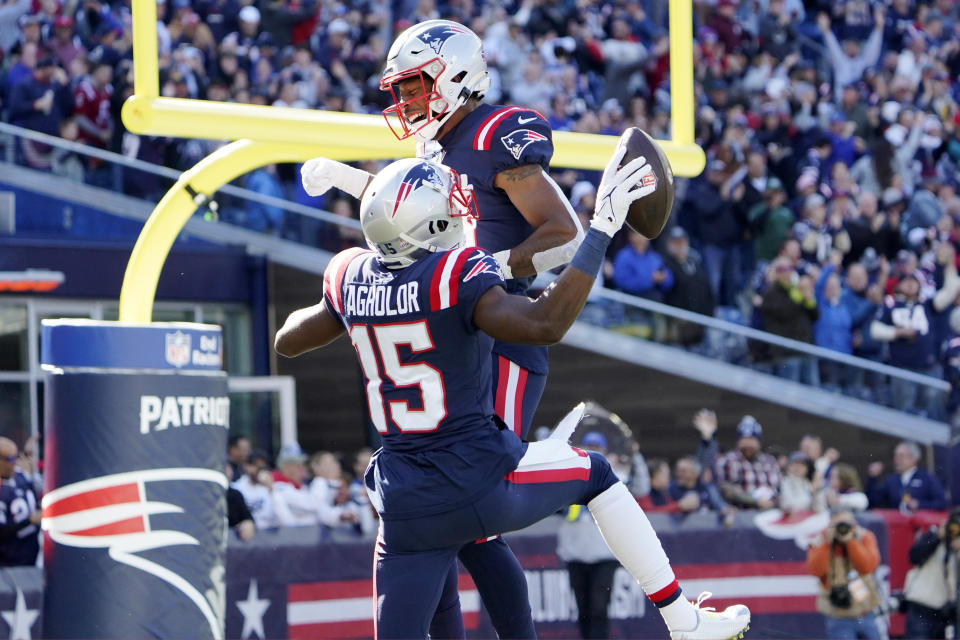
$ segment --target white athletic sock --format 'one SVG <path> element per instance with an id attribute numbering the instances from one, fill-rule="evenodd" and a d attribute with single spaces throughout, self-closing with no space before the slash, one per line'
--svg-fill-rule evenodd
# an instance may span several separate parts
<path id="1" fill-rule="evenodd" d="M 619 481 L 587 504 L 608 546 L 620 562 L 640 584 L 649 597 L 675 584 L 676 578 L 656 533 L 642 509 L 623 483 Z M 698 624 L 695 607 L 682 595 L 673 602 L 658 609 L 670 630 L 690 630 Z"/>

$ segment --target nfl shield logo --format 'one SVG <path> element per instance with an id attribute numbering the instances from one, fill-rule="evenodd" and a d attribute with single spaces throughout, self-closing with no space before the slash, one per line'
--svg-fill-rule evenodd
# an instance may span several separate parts
<path id="1" fill-rule="evenodd" d="M 178 368 L 182 367 L 190 362 L 191 345 L 191 336 L 180 331 L 173 333 L 167 333 L 165 336 L 165 359 L 169 364 Z"/>

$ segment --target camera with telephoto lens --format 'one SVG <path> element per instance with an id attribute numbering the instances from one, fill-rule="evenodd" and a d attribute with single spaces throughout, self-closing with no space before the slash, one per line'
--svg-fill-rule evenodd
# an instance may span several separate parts
<path id="1" fill-rule="evenodd" d="M 849 588 L 845 585 L 836 585 L 831 588 L 828 595 L 831 605 L 837 608 L 845 609 L 850 607 L 852 603 L 852 596 Z"/>
<path id="2" fill-rule="evenodd" d="M 851 532 L 852 526 L 849 522 L 840 522 L 835 525 L 835 531 L 838 536 L 845 536 Z"/>

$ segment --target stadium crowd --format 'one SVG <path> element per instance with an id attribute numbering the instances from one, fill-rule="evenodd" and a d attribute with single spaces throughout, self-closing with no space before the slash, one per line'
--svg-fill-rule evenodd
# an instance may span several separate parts
<path id="1" fill-rule="evenodd" d="M 673 461 L 659 458 L 645 459 L 635 438 L 625 437 L 623 429 L 604 428 L 607 419 L 588 414 L 574 439 L 578 446 L 605 454 L 618 478 L 624 482 L 645 511 L 668 513 L 680 517 L 699 512 L 715 513 L 719 524 L 729 526 L 738 510 L 781 510 L 786 517 L 843 509 L 856 513 L 872 509 L 897 509 L 908 515 L 921 510 L 942 510 L 948 507 L 943 486 L 937 477 L 922 468 L 922 451 L 916 443 L 905 441 L 895 446 L 890 466 L 875 460 L 863 471 L 844 461 L 839 450 L 825 445 L 819 435 L 804 434 L 794 449 L 764 440 L 762 425 L 753 416 L 745 415 L 737 422 L 732 439 L 725 428 L 722 439 L 716 413 L 703 408 L 690 420 L 700 438 L 691 442 L 691 452 Z M 253 450 L 247 437 L 233 436 L 227 454 L 233 486 L 242 496 L 258 529 L 322 524 L 345 535 L 373 536 L 377 523 L 361 480 L 372 451 L 366 447 L 350 454 L 322 450 L 307 457 L 295 442 L 284 446 L 273 462 L 265 451 Z M 545 439 L 550 433 L 549 427 L 539 427 L 534 439 Z M 721 451 L 721 443 L 734 446 Z"/>
<path id="2" fill-rule="evenodd" d="M 960 389 L 957 295 L 960 147 L 960 10 L 953 0 L 698 0 L 693 3 L 696 140 L 708 153 L 706 172 L 693 180 L 678 180 L 672 227 L 655 242 L 625 232 L 611 247 L 604 275 L 608 286 L 695 312 L 731 319 L 778 335 L 947 380 Z M 160 84 L 162 96 L 377 114 L 390 102 L 378 84 L 387 46 L 401 29 L 436 16 L 462 21 L 482 37 L 493 82 L 485 100 L 531 107 L 546 116 L 554 130 L 613 134 L 635 125 L 660 138 L 670 138 L 670 91 L 666 3 L 650 0 L 580 2 L 429 0 L 157 0 Z M 124 130 L 119 110 L 132 89 L 130 3 L 93 0 L 4 0 L 0 6 L 0 115 L 5 122 L 178 169 L 188 169 L 223 143 L 138 136 Z M 857 395 L 939 419 L 955 414 L 960 390 L 944 402 L 927 388 L 894 379 L 888 387 L 863 373 L 787 349 L 750 343 L 741 353 L 723 347 L 712 355 L 760 364 L 779 376 Z M 17 158 L 26 165 L 102 186 L 119 185 L 129 194 L 157 200 L 170 185 L 162 178 L 23 139 Z M 261 203 L 223 201 L 221 219 L 331 250 L 362 243 L 359 231 L 325 224 Z M 242 182 L 252 190 L 356 218 L 357 202 L 335 191 L 313 199 L 303 191 L 296 166 L 270 166 L 251 172 Z M 700 327 L 607 308 L 601 322 L 697 349 L 706 338 Z M 558 168 L 554 176 L 579 213 L 590 216 L 598 174 Z"/>

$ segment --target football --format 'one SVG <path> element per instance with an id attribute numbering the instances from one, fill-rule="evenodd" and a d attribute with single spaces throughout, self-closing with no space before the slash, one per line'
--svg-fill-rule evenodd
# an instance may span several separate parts
<path id="1" fill-rule="evenodd" d="M 644 185 L 653 184 L 656 190 L 652 193 L 633 202 L 630 206 L 626 220 L 626 226 L 650 239 L 656 238 L 663 229 L 672 209 L 674 198 L 674 183 L 673 174 L 669 161 L 660 146 L 646 133 L 637 127 L 630 127 L 624 134 L 627 150 L 620 167 L 640 156 L 644 156 L 653 170 L 642 179 Z"/>

